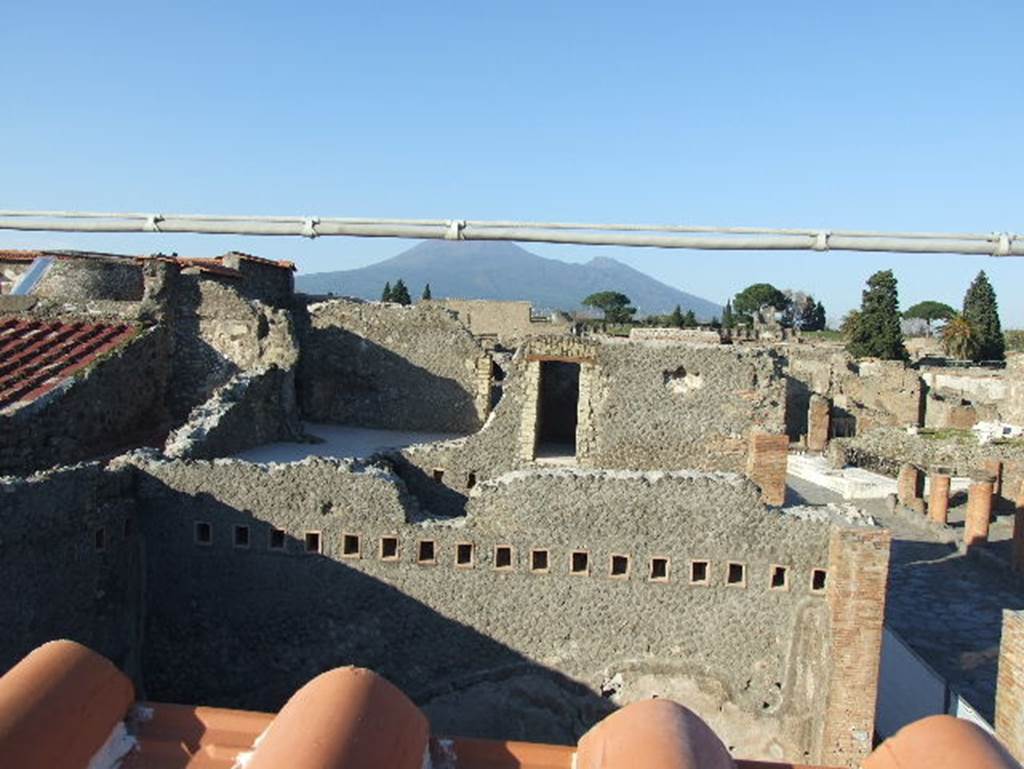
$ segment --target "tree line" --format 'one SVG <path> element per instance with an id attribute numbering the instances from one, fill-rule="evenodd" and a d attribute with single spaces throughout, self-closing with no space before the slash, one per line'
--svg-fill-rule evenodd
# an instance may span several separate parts
<path id="1" fill-rule="evenodd" d="M 405 305 L 410 305 L 412 301 L 410 294 L 406 285 L 400 277 L 393 286 L 390 281 L 386 282 L 382 292 L 381 299 L 382 302 L 390 302 Z M 432 297 L 430 285 L 428 282 L 425 286 L 421 295 L 421 300 L 430 300 Z"/>
<path id="2" fill-rule="evenodd" d="M 924 319 L 929 325 L 936 320 L 946 321 L 941 333 L 944 350 L 952 357 L 975 361 L 997 361 L 1005 359 L 1006 343 L 1001 326 L 996 295 L 984 271 L 980 271 L 966 291 L 960 312 L 945 304 L 929 300 L 915 305 L 900 316 L 897 280 L 890 269 L 871 275 L 863 292 L 861 307 L 845 316 L 841 329 L 847 339 L 847 350 L 856 357 L 876 357 L 885 359 L 904 360 L 908 358 L 900 321 L 901 317 Z"/>

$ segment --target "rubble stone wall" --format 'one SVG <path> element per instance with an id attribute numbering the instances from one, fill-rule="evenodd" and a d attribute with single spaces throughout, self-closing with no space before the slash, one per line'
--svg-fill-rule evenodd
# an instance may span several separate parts
<path id="1" fill-rule="evenodd" d="M 83 257 L 71 259 L 55 258 L 50 267 L 33 291 L 33 295 L 52 298 L 61 301 L 105 300 L 134 301 L 141 299 L 143 292 L 143 277 L 140 265 L 132 258 L 113 258 Z"/>
<path id="2" fill-rule="evenodd" d="M 300 330 L 302 352 L 297 379 L 299 402 L 305 419 L 388 429 L 459 433 L 478 431 L 487 415 L 487 397 L 479 392 L 479 365 L 487 354 L 455 314 L 431 302 L 412 306 L 332 300 L 310 305 Z"/>
<path id="3" fill-rule="evenodd" d="M 29 404 L 9 414 L 0 414 L 0 474 L 24 474 L 61 464 L 68 464 L 116 450 L 148 437 L 165 423 L 164 396 L 168 376 L 167 339 L 163 328 L 155 327 L 143 331 L 124 346 L 100 358 L 58 387 Z"/>
<path id="4" fill-rule="evenodd" d="M 0 599 L 5 623 L 0 638 L 0 673 L 6 671 L 39 644 L 64 637 L 84 644 L 104 655 L 138 681 L 142 596 L 141 547 L 135 507 L 131 497 L 131 479 L 127 475 L 104 471 L 96 462 L 67 468 L 27 478 L 0 477 Z"/>
<path id="5" fill-rule="evenodd" d="M 168 322 L 173 330 L 172 363 L 168 407 L 177 418 L 184 419 L 192 407 L 207 400 L 215 390 L 241 371 L 276 366 L 287 370 L 298 364 L 298 349 L 291 313 L 244 297 L 234 279 L 220 279 L 194 273 L 173 276 L 167 291 Z"/>
<path id="6" fill-rule="evenodd" d="M 740 755 L 800 759 L 821 751 L 820 714 L 827 700 L 830 671 L 828 588 L 814 590 L 813 571 L 829 569 L 830 522 L 765 509 L 753 484 L 729 474 L 568 470 L 517 471 L 474 486 L 464 519 L 430 519 L 388 464 L 313 460 L 288 465 L 171 461 L 136 455 L 137 491 L 147 540 L 161 543 L 147 554 L 148 603 L 145 655 L 148 697 L 267 709 L 277 708 L 305 679 L 338 664 L 371 666 L 405 691 L 430 714 L 435 732 L 570 743 L 614 705 L 654 695 L 681 698 L 701 713 Z"/>
<path id="7" fill-rule="evenodd" d="M 430 300 L 435 304 L 446 308 L 457 313 L 461 321 L 466 324 L 474 335 L 487 336 L 495 336 L 502 344 L 514 345 L 531 336 L 565 333 L 571 328 L 572 324 L 569 320 L 545 319 L 533 319 L 531 302 L 525 301 L 509 301 L 454 299 Z"/>

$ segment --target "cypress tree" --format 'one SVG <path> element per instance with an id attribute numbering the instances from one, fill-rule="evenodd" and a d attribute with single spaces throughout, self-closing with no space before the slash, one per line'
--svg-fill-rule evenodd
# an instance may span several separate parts
<path id="1" fill-rule="evenodd" d="M 432 295 L 429 282 L 425 286 L 421 296 L 421 300 L 432 300 Z"/>
<path id="2" fill-rule="evenodd" d="M 381 302 L 392 302 L 392 289 L 389 281 L 386 283 L 381 296 Z"/>
<path id="3" fill-rule="evenodd" d="M 684 324 L 684 320 L 680 305 L 677 304 L 668 319 L 668 325 L 678 328 L 682 328 Z"/>
<path id="4" fill-rule="evenodd" d="M 689 328 L 696 327 L 698 323 L 693 310 L 688 310 L 683 317 L 683 326 Z"/>
<path id="5" fill-rule="evenodd" d="M 818 331 L 825 330 L 827 323 L 826 312 L 822 302 L 818 301 L 815 306 L 812 316 L 813 330 Z"/>
<path id="6" fill-rule="evenodd" d="M 984 271 L 980 271 L 965 294 L 962 314 L 973 330 L 977 345 L 972 360 L 1003 360 L 1005 356 L 1005 344 L 998 312 L 996 295 Z"/>
<path id="7" fill-rule="evenodd" d="M 868 288 L 862 293 L 862 305 L 846 346 L 853 357 L 874 357 L 893 360 L 904 360 L 908 357 L 903 342 L 898 305 L 897 281 L 891 270 L 876 272 L 867 281 Z"/>
<path id="8" fill-rule="evenodd" d="M 402 279 L 398 279 L 391 291 L 391 301 L 396 302 L 403 305 L 407 305 L 411 304 L 411 298 L 407 288 Z"/>
<path id="9" fill-rule="evenodd" d="M 731 300 L 728 300 L 723 310 L 721 321 L 722 328 L 731 329 L 734 325 L 734 321 Z"/>

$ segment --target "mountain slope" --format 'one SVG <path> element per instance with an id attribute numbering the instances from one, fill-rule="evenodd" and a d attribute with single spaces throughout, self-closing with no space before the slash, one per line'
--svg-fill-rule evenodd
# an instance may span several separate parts
<path id="1" fill-rule="evenodd" d="M 391 258 L 359 269 L 297 275 L 296 290 L 317 294 L 332 293 L 372 300 L 379 299 L 385 282 L 403 278 L 414 299 L 418 298 L 425 283 L 429 282 L 434 298 L 526 299 L 539 309 L 577 310 L 583 298 L 596 291 L 615 290 L 627 294 L 641 314 L 669 313 L 678 303 L 684 312 L 692 309 L 699 319 L 708 320 L 721 314 L 722 306 L 674 288 L 611 258 L 597 257 L 584 264 L 570 263 L 538 256 L 513 243 L 473 241 L 460 242 L 434 240 L 423 242 Z"/>

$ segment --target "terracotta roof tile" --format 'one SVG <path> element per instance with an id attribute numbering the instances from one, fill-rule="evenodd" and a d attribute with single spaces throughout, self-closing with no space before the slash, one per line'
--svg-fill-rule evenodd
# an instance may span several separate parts
<path id="1" fill-rule="evenodd" d="M 673 702 L 659 699 L 635 702 L 608 716 L 580 740 L 579 747 L 478 739 L 429 737 L 424 714 L 397 688 L 369 670 L 339 668 L 320 675 L 296 693 L 278 715 L 217 708 L 142 702 L 132 708 L 132 683 L 105 659 L 72 641 L 46 643 L 0 678 L 0 762 L 23 769 L 49 769 L 60 766 L 85 766 L 109 737 L 123 732 L 124 723 L 136 741 L 121 750 L 132 749 L 118 765 L 125 769 L 232 769 L 241 765 L 256 769 L 420 769 L 429 751 L 430 765 L 454 769 L 812 769 L 795 763 L 733 760 L 711 728 L 694 713 Z M 863 764 L 865 768 L 1021 769 L 994 738 L 970 724 L 944 715 L 915 722 L 881 745 Z"/>
<path id="2" fill-rule="evenodd" d="M 30 402 L 56 387 L 106 353 L 128 342 L 139 330 L 129 324 L 47 322 L 15 318 L 0 321 L 0 411 L 16 404 Z"/>
<path id="3" fill-rule="evenodd" d="M 43 255 L 42 251 L 25 250 L 0 249 L 0 260 L 5 261 L 23 261 L 30 262 Z"/>

